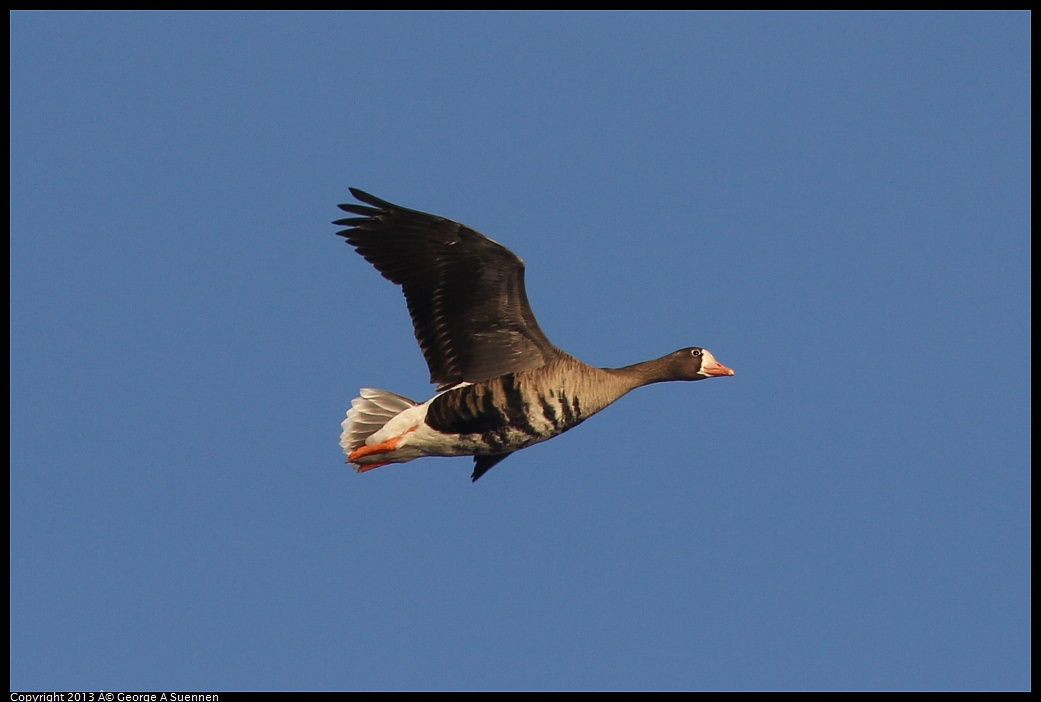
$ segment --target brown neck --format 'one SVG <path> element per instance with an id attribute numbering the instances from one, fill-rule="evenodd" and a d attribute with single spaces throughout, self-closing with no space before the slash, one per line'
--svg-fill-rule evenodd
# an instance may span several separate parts
<path id="1" fill-rule="evenodd" d="M 676 376 L 671 366 L 667 361 L 666 357 L 641 362 L 616 369 L 603 369 L 616 376 L 628 379 L 631 384 L 630 390 L 644 385 L 675 380 Z"/>

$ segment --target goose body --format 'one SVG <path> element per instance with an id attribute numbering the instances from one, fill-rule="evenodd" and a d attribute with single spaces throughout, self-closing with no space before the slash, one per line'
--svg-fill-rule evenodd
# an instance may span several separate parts
<path id="1" fill-rule="evenodd" d="M 351 187 L 351 194 L 366 205 L 342 204 L 338 207 L 354 216 L 333 222 L 346 228 L 338 233 L 386 278 L 402 287 L 418 341 L 439 392 L 422 404 L 383 389 L 363 388 L 342 423 L 341 445 L 349 462 L 361 471 L 426 456 L 474 456 L 473 481 L 511 453 L 567 431 L 637 387 L 662 381 L 694 380 L 735 374 L 701 347 L 686 347 L 660 358 L 620 368 L 591 367 L 553 345 L 541 331 L 528 302 L 524 286 L 524 264 L 514 253 L 473 229 L 444 218 L 400 207 Z"/>

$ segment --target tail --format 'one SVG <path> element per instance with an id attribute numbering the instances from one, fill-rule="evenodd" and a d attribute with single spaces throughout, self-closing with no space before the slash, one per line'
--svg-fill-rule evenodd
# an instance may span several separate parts
<path id="1" fill-rule="evenodd" d="M 345 419 L 341 425 L 343 429 L 339 443 L 348 457 L 355 449 L 363 445 L 368 438 L 378 431 L 389 421 L 402 412 L 418 404 L 406 397 L 384 390 L 369 388 L 361 388 L 359 397 L 354 399 Z"/>

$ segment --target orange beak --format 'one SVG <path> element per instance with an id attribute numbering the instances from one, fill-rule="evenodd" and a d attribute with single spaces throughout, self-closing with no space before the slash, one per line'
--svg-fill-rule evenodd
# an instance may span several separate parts
<path id="1" fill-rule="evenodd" d="M 702 367 L 701 372 L 709 376 L 732 376 L 736 373 L 734 370 L 715 361 Z"/>

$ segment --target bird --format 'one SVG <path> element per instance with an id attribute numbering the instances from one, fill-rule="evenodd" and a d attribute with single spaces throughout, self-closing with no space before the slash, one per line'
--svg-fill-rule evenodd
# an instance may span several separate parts
<path id="1" fill-rule="evenodd" d="M 361 388 L 342 423 L 341 448 L 358 473 L 427 456 L 473 456 L 472 482 L 514 452 L 566 432 L 638 387 L 665 381 L 691 381 L 734 375 L 735 371 L 719 362 L 707 349 L 693 345 L 654 359 L 618 368 L 601 368 L 584 363 L 553 344 L 542 331 L 529 304 L 524 282 L 525 262 L 506 247 L 474 229 L 450 219 L 396 205 L 354 187 L 349 190 L 358 203 L 338 204 L 339 209 L 353 216 L 332 221 L 342 229 L 336 232 L 385 278 L 402 288 L 417 339 L 437 392 L 423 403 L 383 389 Z"/>

